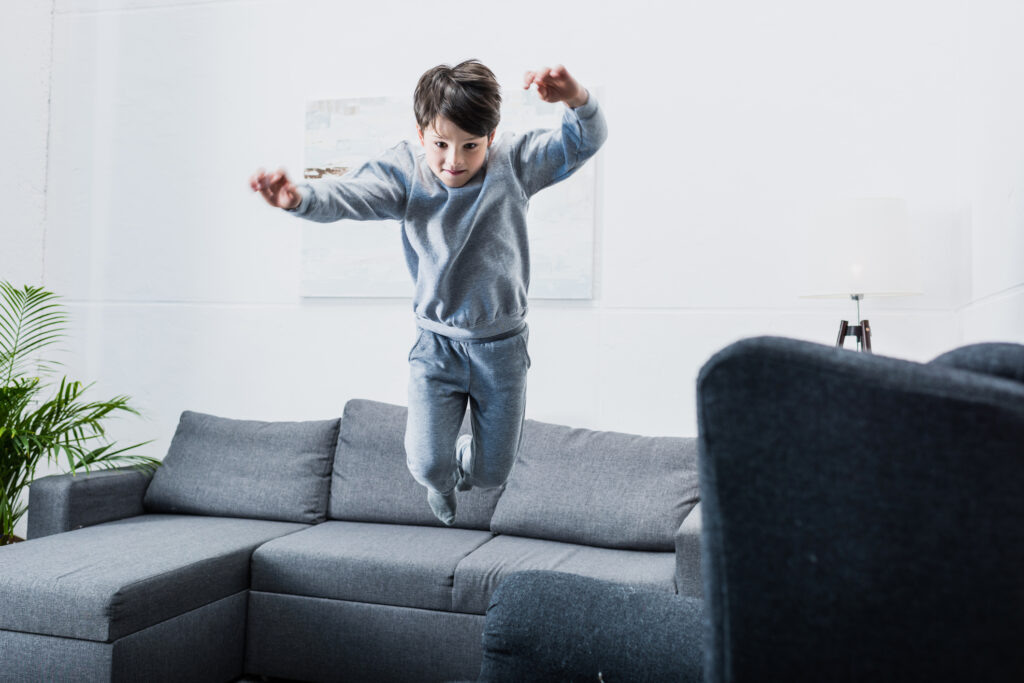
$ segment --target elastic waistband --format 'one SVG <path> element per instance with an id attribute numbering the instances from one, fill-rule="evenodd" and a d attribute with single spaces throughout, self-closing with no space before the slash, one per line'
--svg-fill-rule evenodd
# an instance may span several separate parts
<path id="1" fill-rule="evenodd" d="M 525 320 L 520 320 L 516 326 L 511 329 L 485 337 L 472 337 L 454 336 L 445 332 L 453 328 L 444 327 L 444 332 L 422 323 L 423 319 L 417 319 L 417 324 L 420 328 L 432 333 L 442 336 L 455 341 L 466 343 L 481 343 L 498 341 L 516 336 L 521 333 L 527 328 L 527 324 Z"/>

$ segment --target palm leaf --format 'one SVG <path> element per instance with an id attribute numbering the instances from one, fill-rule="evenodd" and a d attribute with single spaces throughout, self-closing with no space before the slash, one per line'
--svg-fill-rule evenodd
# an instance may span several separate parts
<path id="1" fill-rule="evenodd" d="M 128 451 L 153 442 L 150 440 L 112 451 L 108 450 L 115 444 L 108 444 L 82 454 L 78 461 L 80 467 L 90 472 L 90 466 L 97 466 L 101 469 L 110 469 L 129 464 L 137 466 L 141 469 L 150 471 L 160 464 L 160 461 L 152 457 L 135 454 L 131 455 L 123 455 Z"/>
<path id="2" fill-rule="evenodd" d="M 19 290 L 5 282 L 0 282 L 0 536 L 10 536 L 16 523 L 25 513 L 28 506 L 20 501 L 21 494 L 31 482 L 40 459 L 66 463 L 68 472 L 129 465 L 144 471 L 152 471 L 162 461 L 133 451 L 152 440 L 120 448 L 107 441 L 104 420 L 123 412 L 141 415 L 129 402 L 129 396 L 120 395 L 106 401 L 87 401 L 83 396 L 92 386 L 62 376 L 52 396 L 44 400 L 38 397 L 46 387 L 39 376 L 30 376 L 26 371 L 33 367 L 33 375 L 49 371 L 60 362 L 32 357 L 63 337 L 68 319 L 56 301 L 59 297 L 39 287 L 26 286 Z"/>
<path id="3" fill-rule="evenodd" d="M 65 334 L 67 318 L 55 301 L 60 297 L 39 287 L 25 286 L 21 291 L 6 282 L 0 282 L 0 295 L 5 305 L 0 306 L 0 374 L 5 385 L 24 373 L 32 354 L 58 341 Z M 46 371 L 55 363 L 48 361 L 39 365 Z"/>

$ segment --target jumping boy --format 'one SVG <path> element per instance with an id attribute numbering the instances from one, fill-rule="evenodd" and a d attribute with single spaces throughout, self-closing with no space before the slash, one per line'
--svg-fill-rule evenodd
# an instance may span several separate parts
<path id="1" fill-rule="evenodd" d="M 530 269 L 526 216 L 530 198 L 540 190 L 568 177 L 599 149 L 607 136 L 605 120 L 596 100 L 561 65 L 525 73 L 524 90 L 534 85 L 543 101 L 566 103 L 561 128 L 494 137 L 500 117 L 501 91 L 492 71 L 474 59 L 452 66 L 440 65 L 423 73 L 414 92 L 414 110 L 422 151 L 405 141 L 343 175 L 293 185 L 282 169 L 271 175 L 260 169 L 249 183 L 269 204 L 313 221 L 393 219 L 401 222 L 405 258 L 415 285 L 413 304 L 419 335 L 409 354 L 410 374 L 405 445 L 409 471 L 426 490 L 431 511 L 446 525 L 453 525 L 457 507 L 456 490 L 499 487 L 508 479 L 520 445 L 525 409 L 528 328 L 525 320 Z M 469 401 L 472 435 L 456 439 Z"/>

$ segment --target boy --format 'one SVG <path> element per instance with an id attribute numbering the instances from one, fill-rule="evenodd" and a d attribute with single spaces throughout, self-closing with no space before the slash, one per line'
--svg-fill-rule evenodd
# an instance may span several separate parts
<path id="1" fill-rule="evenodd" d="M 405 258 L 415 284 L 413 304 L 419 335 L 409 354 L 410 371 L 408 416 L 405 444 L 408 468 L 426 490 L 430 509 L 445 525 L 453 525 L 457 507 L 456 490 L 499 487 L 507 480 L 519 448 L 525 411 L 528 330 L 526 322 L 529 261 L 526 214 L 530 197 L 538 191 L 569 176 L 600 148 L 606 137 L 606 123 L 596 101 L 561 65 L 525 73 L 524 90 L 534 85 L 543 101 L 566 103 L 561 128 L 494 137 L 500 117 L 501 91 L 492 71 L 474 59 L 452 66 L 442 65 L 424 72 L 415 90 L 414 107 L 422 152 L 404 141 L 344 175 L 293 185 L 282 169 L 270 175 L 260 169 L 249 182 L 272 205 L 314 221 L 392 219 L 401 221 Z M 469 401 L 472 433 L 455 441 Z"/>

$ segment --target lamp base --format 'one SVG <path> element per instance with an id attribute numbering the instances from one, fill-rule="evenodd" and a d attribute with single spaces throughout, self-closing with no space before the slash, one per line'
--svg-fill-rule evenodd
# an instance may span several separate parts
<path id="1" fill-rule="evenodd" d="M 841 320 L 840 325 L 839 332 L 836 344 L 836 348 L 843 348 L 846 337 L 853 336 L 857 339 L 858 350 L 871 354 L 870 325 L 868 320 L 861 320 L 859 325 L 849 325 L 846 320 Z"/>

